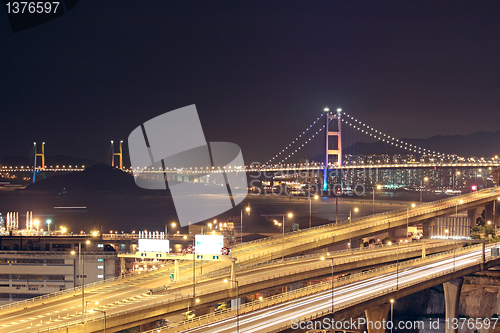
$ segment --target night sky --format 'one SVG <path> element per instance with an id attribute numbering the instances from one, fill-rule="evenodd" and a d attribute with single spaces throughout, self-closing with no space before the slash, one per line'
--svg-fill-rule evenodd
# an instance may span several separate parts
<path id="1" fill-rule="evenodd" d="M 12 33 L 4 6 L 0 10 L 0 123 L 0 154 L 29 155 L 33 141 L 46 141 L 48 155 L 60 154 L 107 161 L 110 140 L 127 140 L 129 133 L 140 124 L 160 114 L 191 104 L 196 104 L 207 140 L 235 142 L 241 146 L 246 162 L 256 161 L 265 162 L 303 131 L 320 115 L 324 106 L 339 107 L 366 123 L 395 137 L 425 138 L 440 134 L 449 135 L 498 130 L 500 99 L 500 2 L 495 1 L 225 1 L 82 1 L 73 9 L 57 19 L 29 30 Z"/>

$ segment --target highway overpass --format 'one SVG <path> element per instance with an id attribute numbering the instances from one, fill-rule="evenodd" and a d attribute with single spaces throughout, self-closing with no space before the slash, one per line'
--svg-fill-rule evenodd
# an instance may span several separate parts
<path id="1" fill-rule="evenodd" d="M 318 250 L 330 244 L 346 241 L 351 238 L 362 237 L 398 228 L 406 227 L 406 222 L 410 225 L 424 223 L 435 217 L 449 215 L 458 211 L 473 210 L 482 206 L 489 206 L 500 194 L 499 189 L 488 189 L 479 192 L 419 205 L 413 208 L 381 214 L 353 220 L 352 223 L 345 222 L 339 225 L 328 225 L 286 234 L 284 238 L 278 237 L 271 237 L 258 241 L 241 244 L 233 248 L 232 255 L 237 258 L 240 265 L 247 265 L 263 263 L 283 256 L 289 256 Z M 68 305 L 62 301 L 78 297 L 78 291 L 72 293 L 68 292 L 53 298 L 46 298 L 9 307 L 0 307 L 1 314 L 8 315 L 7 322 L 0 322 L 0 331 L 8 327 L 7 332 L 12 332 L 11 323 L 21 330 L 32 325 L 41 328 L 49 326 L 57 320 L 62 326 L 70 322 L 81 320 L 81 302 Z M 132 307 L 134 311 L 139 311 L 141 306 L 153 304 L 155 299 L 166 298 L 161 294 L 146 295 L 147 290 L 157 288 L 169 283 L 168 276 L 173 270 L 165 269 L 153 273 L 105 283 L 92 289 L 87 288 L 87 296 L 90 300 L 93 293 L 104 299 L 105 304 L 112 303 L 125 307 Z M 218 274 L 221 269 L 227 269 L 222 263 L 212 262 L 203 265 L 204 273 Z M 180 270 L 182 276 L 190 276 L 191 268 L 190 263 L 183 263 Z M 164 310 L 163 314 L 180 310 L 180 306 Z M 285 283 L 282 279 L 276 279 L 272 283 L 279 285 Z M 151 317 L 147 316 L 136 322 L 145 321 L 151 318 L 160 316 L 157 314 Z M 195 272 L 201 274 L 199 266 Z M 314 273 L 322 275 L 321 270 Z M 389 263 L 394 258 L 387 258 Z M 29 315 L 27 310 L 34 311 Z M 184 309 L 188 305 L 184 301 Z M 171 294 L 168 299 L 172 299 Z"/>
<path id="2" fill-rule="evenodd" d="M 331 281 L 245 304 L 239 310 L 240 314 L 237 319 L 235 308 L 207 315 L 188 321 L 177 323 L 174 327 L 161 329 L 153 332 L 235 332 L 238 324 L 240 332 L 278 332 L 308 321 L 320 320 L 332 314 L 332 303 L 336 319 L 341 325 L 343 320 L 356 319 L 365 313 L 369 321 L 381 321 L 387 317 L 390 300 L 400 298 L 440 284 L 444 284 L 447 318 L 458 318 L 458 300 L 460 296 L 461 280 L 462 276 L 471 274 L 500 264 L 500 258 L 491 256 L 486 251 L 484 258 L 482 245 L 477 245 L 456 252 L 452 251 L 423 259 L 408 261 L 398 267 L 392 265 L 337 280 L 332 290 Z M 384 329 L 368 329 L 369 332 L 385 332 Z M 445 332 L 455 332 L 451 324 Z M 488 252 L 493 245 L 485 247 Z"/>

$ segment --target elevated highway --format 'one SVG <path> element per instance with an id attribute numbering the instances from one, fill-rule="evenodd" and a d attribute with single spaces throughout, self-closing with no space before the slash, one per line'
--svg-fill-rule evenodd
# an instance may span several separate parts
<path id="1" fill-rule="evenodd" d="M 394 265 L 387 266 L 335 281 L 334 287 L 328 282 L 245 304 L 241 308 L 237 320 L 235 308 L 212 314 L 174 325 L 170 328 L 157 330 L 153 332 L 234 332 L 238 324 L 240 332 L 279 332 L 301 322 L 320 320 L 332 314 L 332 304 L 335 312 L 335 320 L 340 321 L 351 318 L 355 320 L 367 310 L 388 304 L 391 299 L 397 299 L 423 290 L 439 284 L 445 283 L 445 297 L 453 298 L 446 286 L 459 278 L 500 264 L 500 257 L 493 257 L 487 254 L 483 258 L 483 250 L 481 244 L 455 252 L 452 251 L 427 258 L 405 262 L 398 266 Z M 370 320 L 385 319 L 387 315 L 387 307 L 381 318 L 371 318 Z M 447 315 L 450 315 L 448 307 L 454 307 L 447 302 Z M 487 251 L 493 246 L 487 246 Z M 384 330 L 372 330 L 379 332 Z"/>
<path id="2" fill-rule="evenodd" d="M 110 332 L 158 319 L 168 313 L 183 312 L 188 306 L 196 306 L 200 307 L 234 298 L 233 289 L 222 281 L 226 278 L 230 278 L 230 271 L 221 270 L 198 277 L 196 284 L 196 302 L 192 295 L 192 280 L 187 278 L 165 287 L 166 277 L 158 272 L 117 283 L 87 288 L 85 302 L 89 302 L 89 309 L 93 307 L 106 312 L 108 317 L 107 326 Z M 236 277 L 240 284 L 241 295 L 249 294 L 278 286 L 330 275 L 332 270 L 331 261 L 322 261 L 319 254 L 298 258 L 291 258 L 284 263 L 280 261 L 242 266 L 237 271 Z M 41 331 L 45 328 L 55 328 L 59 326 L 66 326 L 77 332 L 82 321 L 81 304 L 81 293 L 76 292 L 62 297 L 31 305 L 25 309 L 6 309 L 0 321 L 0 332 L 16 332 L 33 327 Z M 359 271 L 367 267 L 373 267 L 379 264 L 410 258 L 422 257 L 422 251 L 425 246 L 425 253 L 437 253 L 450 249 L 452 243 L 431 241 L 427 244 L 419 243 L 411 243 L 398 249 L 395 245 L 378 247 L 370 250 L 344 251 L 332 253 L 329 258 L 334 258 L 334 270 L 335 274 Z M 94 320 L 103 314 L 96 313 L 86 315 L 90 325 L 98 325 Z M 93 305 L 93 301 L 98 301 L 99 305 Z M 153 295 L 148 293 L 153 289 Z M 94 326 L 88 326 L 89 330 Z"/>
<path id="3" fill-rule="evenodd" d="M 232 256 L 237 258 L 240 265 L 255 265 L 280 258 L 315 251 L 335 243 L 345 242 L 351 238 L 364 237 L 382 232 L 425 222 L 432 218 L 443 216 L 489 204 L 500 196 L 500 189 L 494 188 L 424 204 L 411 208 L 365 217 L 336 225 L 332 224 L 287 234 L 283 237 L 272 237 L 257 241 L 241 244 L 233 248 Z M 87 289 L 86 298 L 92 300 L 93 295 L 100 300 L 100 304 L 110 304 L 139 311 L 143 306 L 163 309 L 156 313 L 152 313 L 135 320 L 134 323 L 141 323 L 169 312 L 178 311 L 187 307 L 185 300 L 175 307 L 170 304 L 165 308 L 165 299 L 175 302 L 175 297 L 161 294 L 147 295 L 147 291 L 169 284 L 168 277 L 172 270 L 165 269 L 153 273 L 110 282 Z M 53 298 L 45 298 L 8 307 L 0 307 L 0 313 L 5 320 L 0 322 L 0 332 L 12 332 L 35 326 L 39 329 L 53 327 L 54 321 L 58 320 L 58 325 L 65 325 L 69 322 L 81 321 L 81 300 L 76 300 L 80 294 L 76 291 L 61 294 Z M 226 268 L 225 263 L 211 262 L 203 265 L 204 272 L 210 272 L 216 275 Z M 191 276 L 192 264 L 184 262 L 180 267 L 181 276 Z M 273 278 L 269 286 L 281 285 L 290 282 L 291 277 L 284 278 L 279 276 Z M 233 297 L 229 295 L 225 298 L 219 295 L 212 299 L 199 299 L 203 303 L 212 302 Z M 323 267 L 310 274 L 324 275 L 327 269 Z M 153 305 L 155 298 L 164 305 Z M 395 259 L 389 255 L 385 262 L 390 262 Z M 264 268 L 259 274 L 270 275 Z M 194 273 L 201 274 L 199 266 Z M 197 283 L 196 297 L 200 291 Z M 275 276 L 277 267 L 272 267 Z M 286 269 L 291 270 L 289 264 Z M 195 302 L 193 296 L 190 301 Z M 207 285 L 208 289 L 214 287 Z"/>

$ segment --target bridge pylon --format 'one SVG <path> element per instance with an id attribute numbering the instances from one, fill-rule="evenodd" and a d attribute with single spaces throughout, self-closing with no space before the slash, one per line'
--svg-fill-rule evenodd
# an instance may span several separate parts
<path id="1" fill-rule="evenodd" d="M 35 183 L 35 179 L 37 166 L 37 157 L 41 157 L 41 168 L 44 169 L 45 169 L 45 154 L 44 150 L 45 142 L 42 142 L 42 144 L 41 153 L 38 153 L 37 150 L 36 142 L 34 142 L 34 156 L 33 175 L 33 183 Z"/>
<path id="2" fill-rule="evenodd" d="M 323 187 L 323 191 L 328 191 L 328 165 L 335 165 L 342 166 L 342 156 L 341 133 L 341 110 L 339 107 L 336 111 L 336 113 L 330 112 L 329 108 L 325 107 L 323 112 L 326 112 L 325 121 L 325 153 L 324 164 Z M 340 183 L 342 189 L 342 175 L 339 175 Z"/>
<path id="3" fill-rule="evenodd" d="M 119 168 L 122 169 L 123 169 L 123 153 L 122 146 L 123 140 L 121 140 L 119 144 L 119 152 L 115 152 L 114 147 L 114 141 L 111 141 L 112 158 L 111 162 L 113 167 L 115 166 L 115 156 L 118 156 L 119 158 Z"/>

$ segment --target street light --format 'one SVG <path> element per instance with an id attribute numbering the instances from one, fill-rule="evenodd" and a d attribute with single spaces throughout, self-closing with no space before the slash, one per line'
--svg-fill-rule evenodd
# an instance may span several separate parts
<path id="1" fill-rule="evenodd" d="M 397 290 L 399 290 L 399 242 L 397 242 Z"/>
<path id="2" fill-rule="evenodd" d="M 332 257 L 328 259 L 332 260 L 331 261 L 331 265 L 332 269 L 331 271 L 332 275 L 331 286 L 331 291 L 332 309 L 332 320 L 334 317 L 334 258 Z M 322 255 L 321 260 L 325 260 L 325 256 L 324 258 Z"/>
<path id="3" fill-rule="evenodd" d="M 456 204 L 456 216 L 458 213 L 458 204 L 463 204 L 463 200 L 459 200 L 459 202 L 457 199 Z"/>
<path id="4" fill-rule="evenodd" d="M 242 238 L 243 226 L 242 228 L 243 224 L 242 222 L 243 220 L 243 208 L 241 211 L 240 228 L 240 243 L 242 243 Z M 248 205 L 245 209 L 245 211 L 249 214 L 247 215 L 251 214 L 248 212 L 250 212 L 250 208 Z"/>
<path id="5" fill-rule="evenodd" d="M 456 245 L 454 236 L 452 234 L 453 243 L 454 249 L 453 247 L 454 252 L 453 261 L 453 271 L 457 270 L 455 268 L 455 263 L 456 249 Z M 449 238 L 448 234 L 449 232 L 449 230 L 447 229 L 445 229 L 446 237 Z"/>
<path id="6" fill-rule="evenodd" d="M 393 309 L 394 299 L 392 299 L 390 300 L 391 306 L 391 333 L 392 333 L 393 329 Z"/>
<path id="7" fill-rule="evenodd" d="M 497 200 L 494 200 L 493 203 L 493 215 L 494 233 L 495 233 L 494 236 L 495 242 L 496 240 L 497 234 L 497 230 L 496 213 L 496 201 L 499 201 L 500 201 L 500 197 L 498 197 Z"/>
<path id="8" fill-rule="evenodd" d="M 84 324 L 86 324 L 87 318 L 87 305 L 88 303 L 92 303 L 97 305 L 98 303 L 98 301 L 86 301 L 85 304 L 85 315 Z M 92 311 L 90 312 L 93 312 L 93 308 Z"/>
<path id="9" fill-rule="evenodd" d="M 35 226 L 37 231 L 37 235 L 39 231 L 39 227 L 40 221 L 38 220 L 34 220 L 33 223 Z"/>
<path id="10" fill-rule="evenodd" d="M 410 206 L 407 206 L 407 221 L 406 226 L 407 226 L 406 230 L 406 234 L 405 238 L 407 238 L 409 233 L 409 210 Z M 412 209 L 413 208 L 416 206 L 413 202 L 411 205 Z"/>
<path id="11" fill-rule="evenodd" d="M 457 176 L 456 179 L 457 180 L 456 183 L 460 182 L 459 181 L 458 176 L 460 176 L 461 172 L 460 171 L 456 171 L 453 175 L 453 182 L 452 186 L 453 184 L 452 188 L 454 189 L 456 188 L 455 185 L 455 175 Z"/>
<path id="12" fill-rule="evenodd" d="M 422 185 L 423 187 L 423 181 L 426 181 L 424 182 L 428 181 L 428 177 L 424 177 L 423 180 L 421 178 L 420 193 L 420 202 L 422 202 L 422 194 L 423 190 Z"/>
<path id="13" fill-rule="evenodd" d="M 48 228 L 47 226 L 48 230 L 48 234 L 50 237 L 50 225 L 52 221 L 49 219 L 47 219 L 46 221 Z"/>
<path id="14" fill-rule="evenodd" d="M 282 225 L 282 260 L 284 263 L 284 237 L 285 221 L 285 215 L 282 215 L 283 222 Z M 293 215 L 294 214 L 290 213 L 288 215 L 289 218 L 293 217 Z"/>
<path id="15" fill-rule="evenodd" d="M 237 326 L 237 333 L 239 333 L 239 293 L 238 282 L 236 279 L 232 280 L 233 279 L 227 280 L 229 279 L 224 279 L 224 283 L 228 283 L 230 281 L 236 284 L 236 308 Z"/>
<path id="16" fill-rule="evenodd" d="M 377 187 L 373 186 L 372 189 L 373 196 L 372 207 L 372 214 L 374 214 L 374 207 L 375 193 L 375 189 L 379 189 L 379 190 L 383 187 L 380 185 L 375 186 Z"/>
<path id="17" fill-rule="evenodd" d="M 310 205 L 309 220 L 309 228 L 311 228 L 311 217 L 312 209 L 311 211 L 312 207 L 312 202 L 310 194 L 310 191 L 309 194 L 309 201 Z M 316 200 L 320 197 L 317 195 L 315 195 L 314 198 Z"/>
<path id="18" fill-rule="evenodd" d="M 82 321 L 85 322 L 85 307 L 84 288 L 84 276 L 85 278 L 84 271 L 84 260 L 82 261 L 81 259 L 83 254 L 81 250 L 81 242 L 79 242 L 78 255 L 78 259 L 79 265 L 78 269 L 79 275 L 79 281 L 82 291 Z M 91 243 L 88 239 L 86 242 L 87 245 Z M 75 254 L 75 251 L 72 251 L 71 254 Z"/>
<path id="19" fill-rule="evenodd" d="M 349 220 L 350 224 L 349 228 L 350 236 L 350 240 L 349 245 L 351 249 L 351 253 L 353 252 L 352 245 L 352 210 L 350 210 L 349 215 Z M 356 206 L 354 209 L 354 212 L 358 212 L 358 208 Z"/>
<path id="20" fill-rule="evenodd" d="M 97 309 L 93 310 L 95 309 L 92 310 L 95 311 L 103 313 L 104 317 L 103 315 L 104 319 L 104 333 L 106 333 L 106 311 L 101 310 Z"/>

